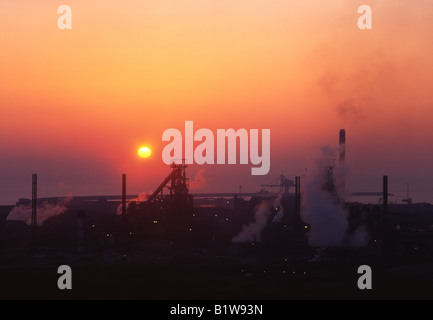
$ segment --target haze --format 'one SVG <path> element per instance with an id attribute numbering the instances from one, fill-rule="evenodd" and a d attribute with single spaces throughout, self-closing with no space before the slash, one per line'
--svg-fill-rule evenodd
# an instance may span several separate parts
<path id="1" fill-rule="evenodd" d="M 271 129 L 271 171 L 265 176 L 251 176 L 249 165 L 190 166 L 187 171 L 192 180 L 199 171 L 207 179 L 200 192 L 236 192 L 241 184 L 243 191 L 259 191 L 261 183 L 267 183 L 282 174 L 289 178 L 302 174 L 320 154 L 321 146 L 338 145 L 338 132 L 343 127 L 347 134 L 348 189 L 354 191 L 381 191 L 381 175 L 389 175 L 391 193 L 405 193 L 408 181 L 414 201 L 433 201 L 433 131 L 432 127 L 433 113 L 433 3 L 425 0 L 377 1 L 318 0 L 270 1 L 247 0 L 117 1 L 62 1 L 72 8 L 72 30 L 61 31 L 57 27 L 59 1 L 1 1 L 0 9 L 0 204 L 12 204 L 20 198 L 31 196 L 31 173 L 37 173 L 39 178 L 39 196 L 92 195 L 120 194 L 121 174 L 128 174 L 128 193 L 137 194 L 154 190 L 170 171 L 160 156 L 166 143 L 161 140 L 163 131 L 171 127 L 183 130 L 185 120 L 193 120 L 196 126 L 213 130 L 229 128 L 246 128 Z M 357 8 L 363 4 L 371 5 L 373 15 L 373 30 L 359 30 Z M 137 157 L 137 149 L 143 145 L 151 147 L 152 157 L 145 159 Z"/>

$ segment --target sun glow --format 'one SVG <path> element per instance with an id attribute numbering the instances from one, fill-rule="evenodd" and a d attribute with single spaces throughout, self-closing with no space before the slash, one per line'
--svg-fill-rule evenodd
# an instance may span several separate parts
<path id="1" fill-rule="evenodd" d="M 147 147 L 141 147 L 138 151 L 138 155 L 142 158 L 146 158 L 150 157 L 151 153 L 151 150 Z"/>

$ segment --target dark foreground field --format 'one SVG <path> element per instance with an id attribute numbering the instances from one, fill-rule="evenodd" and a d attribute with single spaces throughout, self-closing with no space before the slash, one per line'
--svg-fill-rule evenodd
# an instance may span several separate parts
<path id="1" fill-rule="evenodd" d="M 433 264 L 411 265 L 385 269 L 381 266 L 372 265 L 372 290 L 360 290 L 356 284 L 359 276 L 356 265 L 347 264 L 321 264 L 309 265 L 305 270 L 281 263 L 266 265 L 255 264 L 250 266 L 230 260 L 218 259 L 203 261 L 197 259 L 192 263 L 184 259 L 178 259 L 163 263 L 152 262 L 141 265 L 122 265 L 72 266 L 72 290 L 60 290 L 57 286 L 58 275 L 56 266 L 14 267 L 0 267 L 0 299 L 5 300 L 38 299 L 117 299 L 164 300 L 271 300 L 316 299 L 433 299 Z"/>

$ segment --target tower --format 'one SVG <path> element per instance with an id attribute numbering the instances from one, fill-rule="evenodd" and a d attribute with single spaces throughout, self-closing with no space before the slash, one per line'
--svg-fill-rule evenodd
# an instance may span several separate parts
<path id="1" fill-rule="evenodd" d="M 122 174 L 122 216 L 125 217 L 126 215 L 126 174 Z"/>
<path id="2" fill-rule="evenodd" d="M 31 225 L 32 229 L 34 229 L 34 231 L 37 227 L 37 174 L 32 174 L 32 206 Z"/>
<path id="3" fill-rule="evenodd" d="M 340 174 L 338 184 L 339 182 L 339 195 L 340 201 L 344 206 L 345 200 L 345 192 L 346 194 L 345 187 L 345 167 L 344 169 L 345 163 L 345 150 L 346 134 L 344 129 L 341 129 L 339 133 L 339 160 Z"/>

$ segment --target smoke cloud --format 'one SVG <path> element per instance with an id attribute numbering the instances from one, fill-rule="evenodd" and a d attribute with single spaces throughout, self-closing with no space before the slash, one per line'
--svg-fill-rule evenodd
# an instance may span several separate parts
<path id="1" fill-rule="evenodd" d="M 309 244 L 312 246 L 322 247 L 331 246 L 346 246 L 359 247 L 367 245 L 368 236 L 364 225 L 362 225 L 350 235 L 348 234 L 349 226 L 349 213 L 344 204 L 344 191 L 342 188 L 342 182 L 347 174 L 348 170 L 346 165 L 336 166 L 331 176 L 329 172 L 329 167 L 334 165 L 331 159 L 335 159 L 340 149 L 327 146 L 321 148 L 323 156 L 327 159 L 317 160 L 313 169 L 307 174 L 302 200 L 302 207 L 301 214 L 302 220 L 310 225 L 310 230 L 308 234 Z"/>
<path id="2" fill-rule="evenodd" d="M 264 200 L 254 208 L 254 221 L 251 223 L 242 227 L 242 229 L 232 240 L 233 243 L 257 242 L 261 242 L 261 234 L 263 229 L 266 225 L 269 217 L 271 213 L 270 207 L 268 201 Z"/>
<path id="3" fill-rule="evenodd" d="M 147 200 L 147 196 L 146 192 L 141 192 L 136 198 L 130 199 L 130 200 L 126 202 L 126 210 L 128 210 L 129 205 L 134 202 L 137 204 L 138 204 Z M 117 208 L 117 210 L 116 214 L 118 215 L 122 215 L 122 203 L 120 203 Z"/>
<path id="4" fill-rule="evenodd" d="M 365 247 L 368 243 L 369 238 L 368 235 L 365 225 L 360 225 L 350 237 L 349 237 L 348 241 L 348 245 L 351 247 Z"/>
<path id="5" fill-rule="evenodd" d="M 310 246 L 338 246 L 342 245 L 345 239 L 348 228 L 348 220 L 347 222 L 348 213 L 329 192 L 323 189 L 323 181 L 320 172 L 315 172 L 306 183 L 304 194 L 302 199 L 303 203 L 301 214 L 302 220 L 310 225 L 310 231 L 308 235 Z"/>
<path id="6" fill-rule="evenodd" d="M 39 205 L 37 209 L 37 223 L 40 227 L 48 218 L 59 215 L 67 210 L 67 206 L 70 202 L 72 200 L 72 196 L 68 196 L 59 203 L 55 204 L 50 203 L 46 201 Z M 28 225 L 32 224 L 31 223 L 32 210 L 31 205 L 20 205 L 13 208 L 9 214 L 6 220 L 17 220 L 24 221 Z"/>
<path id="7" fill-rule="evenodd" d="M 206 178 L 204 175 L 205 170 L 202 168 L 198 170 L 195 176 L 189 183 L 189 189 L 192 191 L 201 189 L 205 187 L 208 183 Z"/>
<path id="8" fill-rule="evenodd" d="M 361 119 L 363 116 L 363 110 L 359 105 L 355 104 L 353 100 L 351 99 L 347 99 L 337 104 L 337 106 L 336 110 L 338 115 L 342 120 L 347 121 L 353 121 Z"/>
<path id="9" fill-rule="evenodd" d="M 284 214 L 284 209 L 282 205 L 281 206 L 282 195 L 284 194 L 280 193 L 274 202 L 274 208 L 278 209 L 278 213 L 276 214 L 272 220 L 273 223 L 281 222 L 283 218 Z"/>

